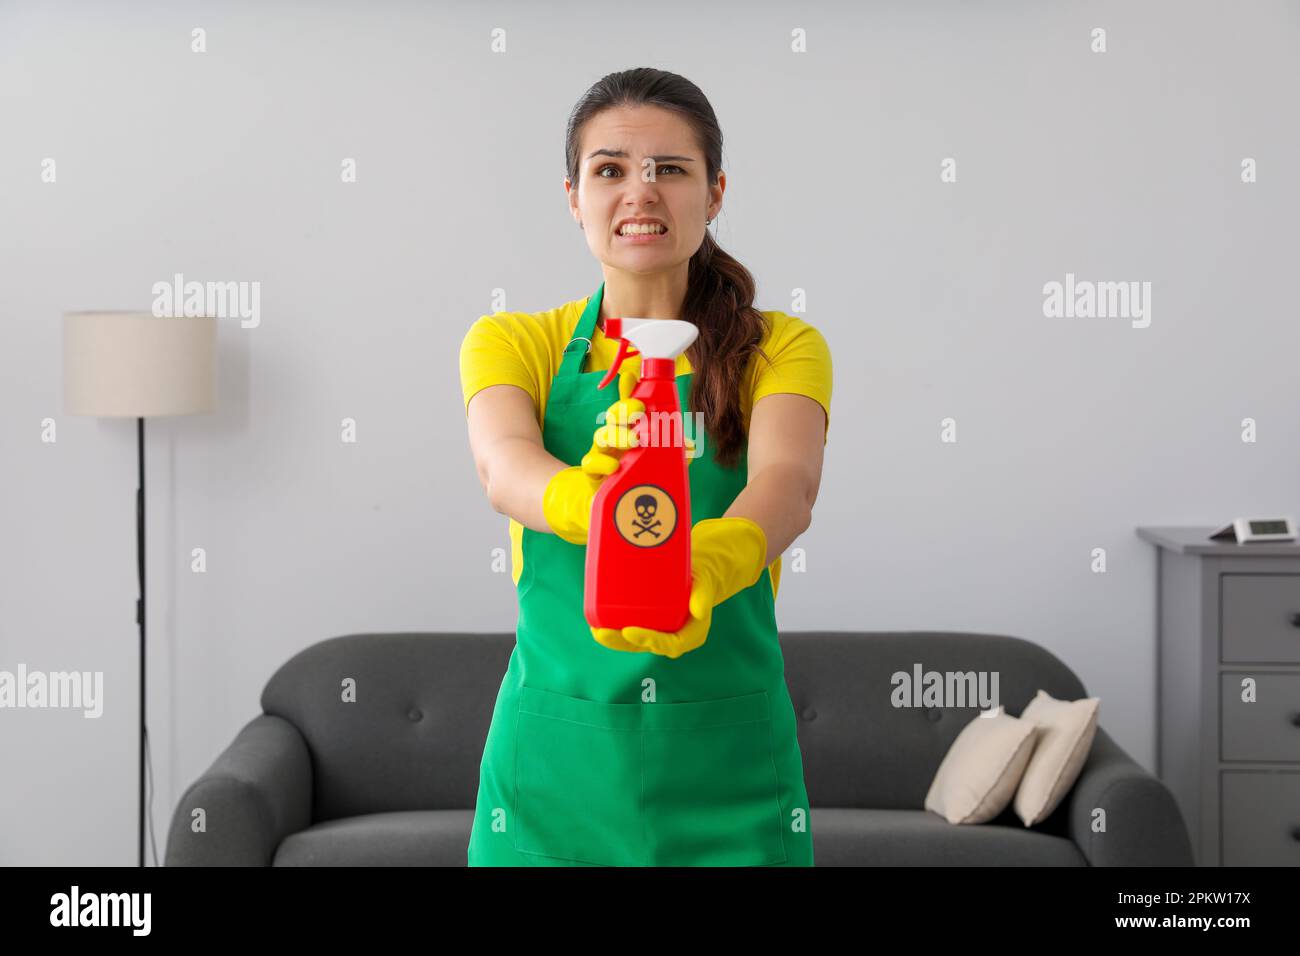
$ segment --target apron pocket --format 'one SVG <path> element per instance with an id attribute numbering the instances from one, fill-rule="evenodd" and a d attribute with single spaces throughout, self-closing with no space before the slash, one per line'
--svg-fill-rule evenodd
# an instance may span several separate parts
<path id="1" fill-rule="evenodd" d="M 613 866 L 645 865 L 642 805 L 641 704 L 613 704 L 580 699 L 526 686 L 520 688 L 515 759 L 516 810 L 512 829 L 517 851 L 573 861 Z"/>
<path id="2" fill-rule="evenodd" d="M 719 700 L 644 705 L 643 714 L 645 817 L 648 844 L 652 849 L 651 865 L 754 866 L 786 862 L 786 854 L 767 692 Z"/>

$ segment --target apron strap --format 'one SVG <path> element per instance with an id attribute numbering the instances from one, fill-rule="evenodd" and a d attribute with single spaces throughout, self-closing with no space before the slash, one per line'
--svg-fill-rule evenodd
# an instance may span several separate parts
<path id="1" fill-rule="evenodd" d="M 565 348 L 557 377 L 576 377 L 581 373 L 584 360 L 593 347 L 591 337 L 595 331 L 603 295 L 604 281 L 591 297 L 590 296 L 569 342 Z"/>

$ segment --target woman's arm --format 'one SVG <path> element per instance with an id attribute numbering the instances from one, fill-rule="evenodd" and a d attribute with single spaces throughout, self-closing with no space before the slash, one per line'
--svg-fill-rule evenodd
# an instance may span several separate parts
<path id="1" fill-rule="evenodd" d="M 816 400 L 801 394 L 779 393 L 764 396 L 754 403 L 749 426 L 747 460 L 747 484 L 723 515 L 749 518 L 757 523 L 766 533 L 768 549 L 765 565 L 771 564 L 809 526 L 821 479 L 825 440 L 826 418 L 824 409 Z"/>
<path id="2" fill-rule="evenodd" d="M 552 529 L 546 520 L 542 508 L 543 494 L 550 479 L 567 466 L 546 451 L 531 396 L 519 386 L 502 384 L 486 387 L 474 394 L 466 408 L 470 443 L 479 479 L 494 510 L 510 517 L 533 530 L 550 533 Z"/>

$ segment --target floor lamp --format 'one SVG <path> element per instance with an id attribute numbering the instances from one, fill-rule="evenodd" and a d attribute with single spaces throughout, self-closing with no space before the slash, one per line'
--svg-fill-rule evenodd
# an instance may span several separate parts
<path id="1" fill-rule="evenodd" d="M 139 777 L 138 866 L 144 867 L 145 821 L 146 714 L 145 513 L 144 421 L 146 417 L 186 415 L 215 410 L 216 350 L 216 319 L 211 317 L 156 317 L 151 312 L 85 311 L 63 313 L 64 410 L 66 414 L 136 418 L 138 485 L 136 496 L 136 536 L 139 597 L 135 605 L 139 634 Z"/>

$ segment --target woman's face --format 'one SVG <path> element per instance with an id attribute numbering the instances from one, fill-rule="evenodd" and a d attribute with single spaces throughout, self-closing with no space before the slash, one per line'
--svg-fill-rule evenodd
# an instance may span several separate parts
<path id="1" fill-rule="evenodd" d="M 707 219 L 717 216 L 725 186 L 725 174 L 719 172 L 718 185 L 710 185 L 705 157 L 696 144 L 689 124 L 677 114 L 658 106 L 607 108 L 588 121 L 581 134 L 577 189 L 567 177 L 565 183 L 572 215 L 582 224 L 589 249 L 604 265 L 636 273 L 660 272 L 684 265 L 702 244 Z M 652 220 L 661 225 L 659 233 L 626 234 L 621 225 L 627 220 Z"/>

